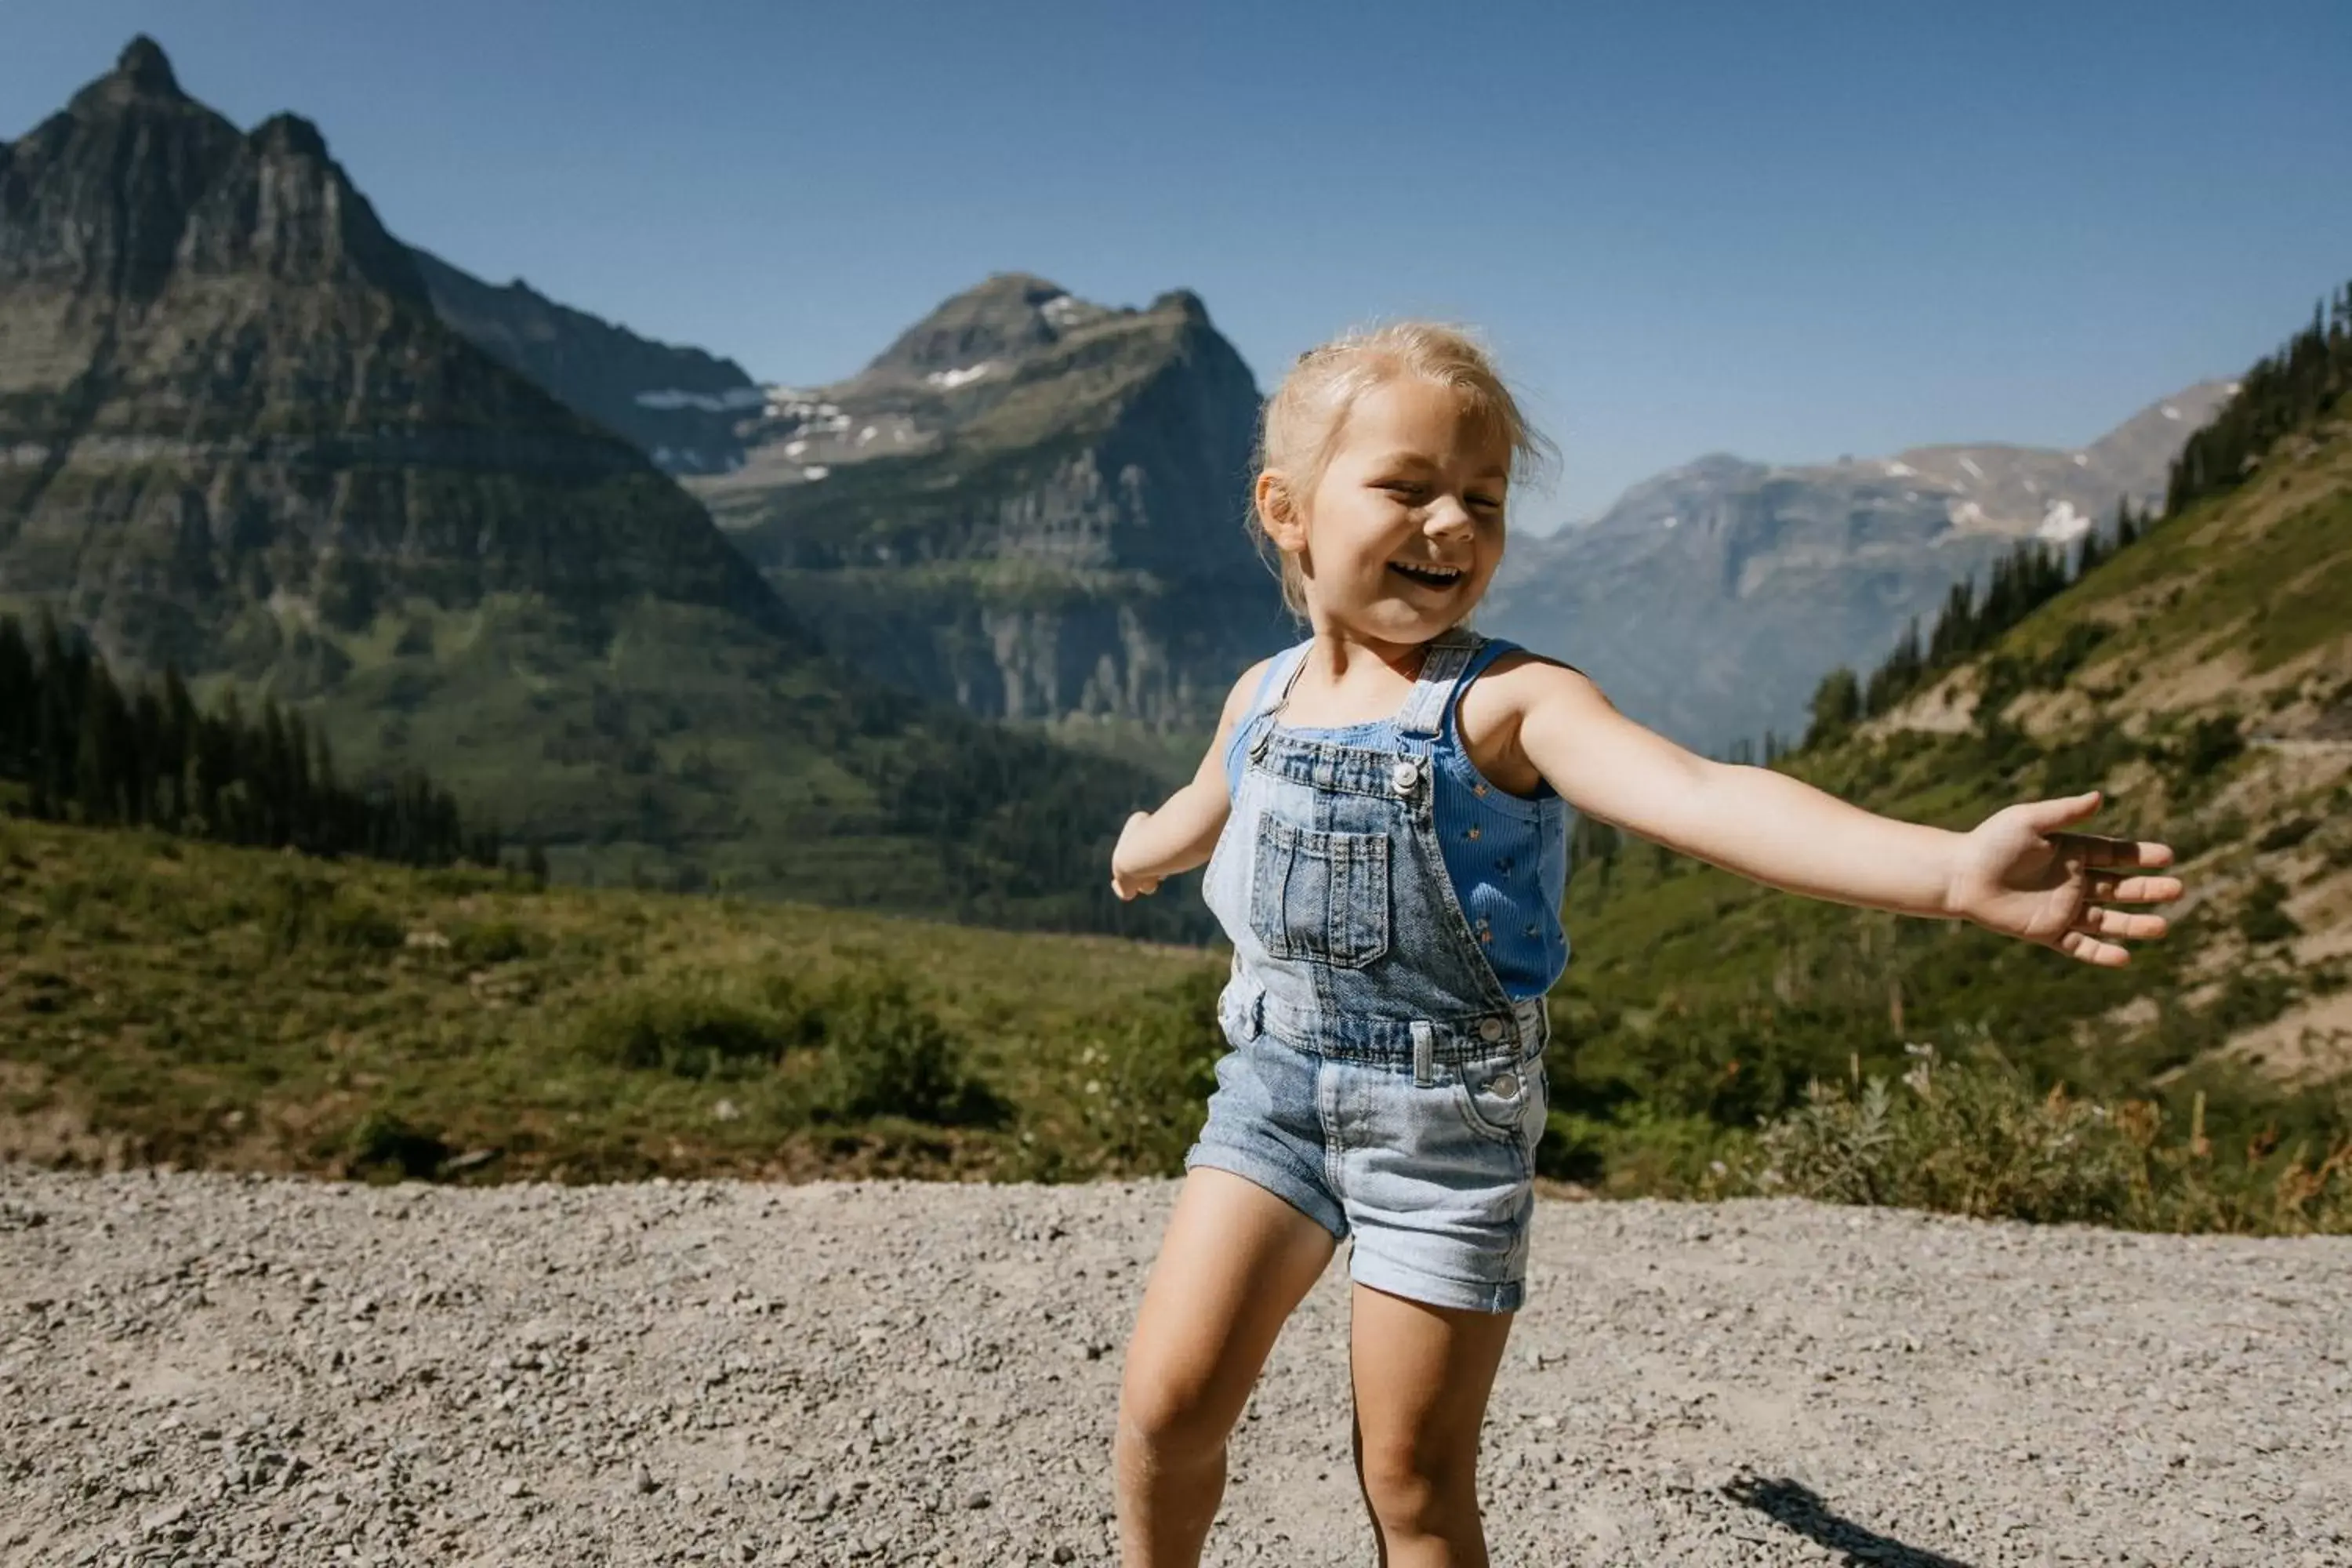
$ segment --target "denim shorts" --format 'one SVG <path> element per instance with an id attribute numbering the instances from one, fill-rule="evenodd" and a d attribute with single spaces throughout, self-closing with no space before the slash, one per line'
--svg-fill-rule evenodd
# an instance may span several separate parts
<path id="1" fill-rule="evenodd" d="M 1428 1084 L 1417 1083 L 1412 1068 L 1322 1057 L 1263 1032 L 1239 1040 L 1219 1061 L 1205 1124 L 1185 1160 L 1186 1170 L 1206 1166 L 1238 1174 L 1288 1202 L 1343 1241 L 1352 1236 L 1349 1278 L 1369 1287 L 1429 1305 L 1493 1312 L 1516 1311 L 1522 1303 L 1533 1199 L 1533 1156 L 1548 1114 L 1549 1089 L 1541 1035 L 1531 1051 L 1507 1041 L 1490 1057 L 1435 1064 Z"/>

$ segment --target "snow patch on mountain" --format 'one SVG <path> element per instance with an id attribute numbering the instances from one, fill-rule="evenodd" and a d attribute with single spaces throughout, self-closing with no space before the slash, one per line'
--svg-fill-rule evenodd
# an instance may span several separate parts
<path id="1" fill-rule="evenodd" d="M 993 361 L 984 361 L 974 365 L 930 373 L 923 378 L 926 384 L 943 390 L 951 390 L 985 377 L 998 368 Z"/>

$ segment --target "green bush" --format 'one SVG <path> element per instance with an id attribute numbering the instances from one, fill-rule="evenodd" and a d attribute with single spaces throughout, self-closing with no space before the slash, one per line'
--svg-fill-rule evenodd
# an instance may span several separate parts
<path id="1" fill-rule="evenodd" d="M 2188 780 L 2199 780 L 2211 774 L 2245 750 L 2238 717 L 2227 713 L 2201 718 L 2195 722 L 2176 755 L 2179 771 Z"/>
<path id="2" fill-rule="evenodd" d="M 289 954 L 302 946 L 317 928 L 321 915 L 334 899 L 335 886 L 330 878 L 305 873 L 278 871 L 267 877 L 255 913 L 272 955 Z"/>
<path id="3" fill-rule="evenodd" d="M 394 1174 L 409 1179 L 430 1179 L 452 1152 L 450 1147 L 435 1135 L 384 1110 L 371 1110 L 349 1133 L 345 1146 L 346 1164 L 352 1174 L 365 1176 Z"/>
<path id="4" fill-rule="evenodd" d="M 2274 826 L 2264 832 L 2256 841 L 2256 850 L 2263 852 L 2275 852 L 2294 847 L 2317 829 L 2318 820 L 2309 816 L 2298 816 Z"/>
<path id="5" fill-rule="evenodd" d="M 2275 1126 L 2252 1135 L 2240 1159 L 2218 1151 L 2205 1132 L 2205 1096 L 2199 1092 L 2186 1137 L 2163 1139 L 2163 1107 L 2146 1100 L 2112 1107 L 2070 1096 L 2060 1087 L 2040 1093 L 2020 1073 L 1997 1060 L 1967 1064 L 1940 1063 L 1930 1050 L 1899 1084 L 1871 1077 L 1856 1089 L 1816 1080 L 1804 1104 L 1764 1126 L 1758 1142 L 1757 1189 L 1842 1203 L 1886 1205 L 2039 1223 L 2089 1222 L 2142 1229 L 2282 1233 L 2352 1231 L 2352 1142 L 2325 1134 L 2284 1149 Z"/>
<path id="6" fill-rule="evenodd" d="M 2020 1077 L 2000 1068 L 1937 1072 L 1924 1065 L 1897 1088 L 1874 1076 L 1853 1095 L 1816 1082 L 1804 1104 L 1766 1129 L 1760 1145 L 1767 1169 L 1793 1190 L 1833 1202 L 1898 1205 L 1986 1217 L 2010 1217 L 2039 1222 L 2120 1222 L 2133 1208 L 2134 1163 L 2129 1147 L 2108 1124 L 2104 1109 L 2057 1094 L 2035 1096 Z"/>
<path id="7" fill-rule="evenodd" d="M 479 922 L 465 922 L 457 925 L 449 932 L 452 954 L 464 963 L 475 965 L 497 963 L 527 956 L 532 949 L 530 940 L 521 926 L 509 919 Z"/>
<path id="8" fill-rule="evenodd" d="M 331 946 L 347 950 L 383 952 L 399 949 L 404 944 L 405 933 L 402 923 L 381 906 L 349 889 L 341 889 L 326 907 L 318 922 L 319 935 Z"/>
<path id="9" fill-rule="evenodd" d="M 1009 1109 L 964 1067 L 965 1047 L 931 1012 L 913 1004 L 902 982 L 890 979 L 844 983 L 826 999 L 822 1019 L 825 1056 L 817 1079 L 816 1104 L 821 1112 L 837 1121 L 891 1115 L 938 1124 L 990 1124 L 1003 1121 Z"/>
<path id="10" fill-rule="evenodd" d="M 341 884 L 337 879 L 303 870 L 276 871 L 267 879 L 253 911 L 273 955 L 287 955 L 311 942 L 351 952 L 388 952 L 403 946 L 405 930 L 397 919 L 358 889 Z"/>
<path id="11" fill-rule="evenodd" d="M 2103 621 L 2081 620 L 2070 623 L 2057 646 L 2033 665 L 2025 677 L 2030 685 L 2049 689 L 2062 689 L 2067 680 L 2112 634 L 2113 628 Z"/>
<path id="12" fill-rule="evenodd" d="M 626 990 L 597 1004 L 580 1021 L 572 1036 L 577 1051 L 593 1060 L 630 1069 L 660 1070 L 696 1079 L 731 1078 L 771 1068 L 794 1048 L 816 1044 L 824 1036 L 824 1016 L 787 979 L 773 977 L 756 989 L 724 985 L 708 978 L 688 977 Z"/>
<path id="13" fill-rule="evenodd" d="M 1180 1176 L 1183 1159 L 1204 1121 L 1207 1100 L 1216 1087 L 1216 1064 L 1229 1047 L 1215 1011 L 1225 976 L 1220 972 L 1203 971 L 1162 989 L 1123 1016 L 1092 1030 L 1072 1066 L 1071 1098 L 1095 1152 L 1096 1170 L 1129 1175 Z"/>
<path id="14" fill-rule="evenodd" d="M 2273 877 L 2260 877 L 2237 919 L 2239 931 L 2250 943 L 2262 944 L 2282 941 L 2301 934 L 2303 927 L 2282 909 L 2287 889 Z"/>

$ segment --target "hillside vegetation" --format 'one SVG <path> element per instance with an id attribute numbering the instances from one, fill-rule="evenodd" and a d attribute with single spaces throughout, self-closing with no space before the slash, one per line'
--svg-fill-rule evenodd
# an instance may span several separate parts
<path id="1" fill-rule="evenodd" d="M 1189 1139 L 1216 1051 L 1211 999 L 1223 968 L 1202 952 L 1088 937 L 1044 937 L 727 898 L 540 887 L 523 876 L 469 868 L 418 869 L 204 844 L 141 829 L 101 830 L 0 817 L 0 1155 L 87 1166 L 152 1162 L 247 1169 L 488 1179 L 877 1173 L 1013 1176 L 1163 1167 Z"/>
<path id="2" fill-rule="evenodd" d="M 1825 680 L 1811 737 L 1769 763 L 1887 814 L 1964 829 L 2007 803 L 2102 788 L 2110 803 L 2090 830 L 2166 840 L 2189 889 L 2170 933 L 2115 972 L 1974 930 L 1789 897 L 1581 824 L 1567 914 L 1576 956 L 1554 997 L 1553 1121 L 1537 1158 L 1546 1178 L 1613 1194 L 1783 1192 L 2050 1220 L 2263 1232 L 2352 1229 L 2352 413 L 2340 378 L 2352 362 L 2352 300 L 2291 376 L 2258 367 L 2214 429 L 2264 437 L 2191 444 L 2198 473 L 2124 544 L 2087 552 L 2080 576 L 2020 566 L 1948 626 L 1874 675 Z M 1223 965 L 1213 951 L 986 931 L 740 900 L 545 887 L 514 871 L 372 867 L 47 823 L 0 819 L 0 1152 L 79 1164 L 144 1160 L 450 1180 L 742 1173 L 1063 1178 L 1173 1173 L 1196 1129 L 1223 1046 L 1210 1005 Z"/>
<path id="3" fill-rule="evenodd" d="M 1770 764 L 1890 815 L 1965 829 L 2007 803 L 2102 788 L 2109 804 L 2086 830 L 2168 841 L 2189 889 L 2168 935 L 2110 972 L 1977 931 L 1790 898 L 1586 826 L 1568 915 L 1578 952 L 1554 1005 L 1572 1042 L 1546 1161 L 1556 1173 L 1616 1191 L 1723 1191 L 1786 1173 L 1748 1138 L 1759 1121 L 1789 1116 L 1817 1140 L 1854 1135 L 1875 1079 L 1879 1169 L 1892 1181 L 1904 1118 L 1929 1112 L 1927 1087 L 1960 1073 L 2018 1118 L 2042 1105 L 2051 1138 L 2088 1136 L 2058 1111 L 2073 1095 L 2113 1103 L 2105 1123 L 2126 1142 L 2232 1159 L 2249 1182 L 2342 1187 L 2352 1175 L 2352 412 L 2346 405 L 2352 307 L 2255 370 L 2213 430 L 2262 433 L 2230 448 L 2211 431 L 2191 443 L 2168 512 L 2060 588 L 1972 650 L 1897 680 L 1883 670 L 1866 689 L 1895 699 L 1877 712 L 1853 714 L 1860 679 L 1825 680 L 1811 742 Z"/>

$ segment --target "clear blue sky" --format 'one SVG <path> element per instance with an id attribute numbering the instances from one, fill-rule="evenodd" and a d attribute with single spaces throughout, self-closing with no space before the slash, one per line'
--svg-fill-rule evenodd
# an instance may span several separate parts
<path id="1" fill-rule="evenodd" d="M 1959 439 L 2080 444 L 2183 383 L 2242 370 L 2352 273 L 2352 6 L 2340 0 L 2026 4 L 739 4 L 409 0 L 398 8 L 288 0 L 0 0 L 0 137 L 30 130 L 143 29 L 164 45 L 186 89 L 245 126 L 283 108 L 308 115 L 396 234 L 497 282 L 513 277 L 647 334 L 730 354 L 761 379 L 814 383 L 850 373 L 940 299 L 997 269 L 1028 269 L 1113 305 L 1190 286 L 1266 384 L 1294 353 L 1355 320 L 1412 312 L 1481 324 L 1568 459 L 1559 491 L 1521 515 L 1530 528 L 1595 510 L 1628 483 L 1711 449 L 1790 462 Z"/>

